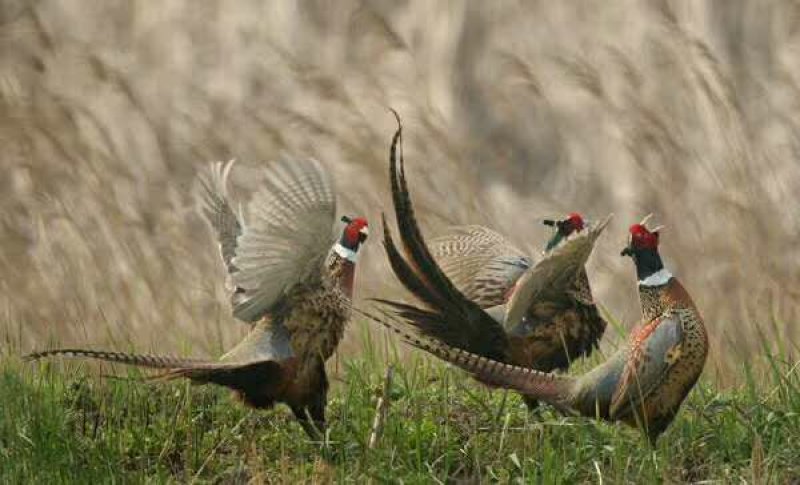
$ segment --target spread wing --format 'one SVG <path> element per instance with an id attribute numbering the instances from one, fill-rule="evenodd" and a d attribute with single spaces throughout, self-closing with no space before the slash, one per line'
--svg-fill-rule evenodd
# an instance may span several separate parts
<path id="1" fill-rule="evenodd" d="M 683 335 L 683 327 L 680 315 L 680 311 L 672 310 L 643 326 L 631 336 L 630 348 L 622 375 L 611 401 L 610 413 L 611 417 L 624 414 L 639 405 L 662 381 L 671 367 L 679 356 Z"/>
<path id="2" fill-rule="evenodd" d="M 613 216 L 609 215 L 603 220 L 589 228 L 573 235 L 559 246 L 551 251 L 517 280 L 515 288 L 507 305 L 504 327 L 508 330 L 516 328 L 523 318 L 530 307 L 545 290 L 549 292 L 564 292 L 569 290 L 586 263 L 597 239 Z"/>
<path id="3" fill-rule="evenodd" d="M 430 243 L 431 252 L 443 271 L 456 287 L 468 298 L 483 308 L 504 304 L 511 289 L 522 274 L 533 265 L 533 260 L 518 249 L 500 234 L 488 228 L 476 225 L 454 227 L 446 234 L 433 239 Z"/>
<path id="4" fill-rule="evenodd" d="M 234 316 L 245 321 L 255 321 L 268 311 L 292 288 L 299 283 L 313 283 L 319 276 L 321 266 L 334 241 L 332 231 L 336 209 L 335 193 L 332 179 L 320 162 L 313 159 L 285 159 L 266 170 L 265 182 L 248 207 L 250 220 L 238 239 L 232 262 L 236 269 L 232 276 L 233 284 L 243 292 L 234 302 Z"/>
<path id="5" fill-rule="evenodd" d="M 221 162 L 214 162 L 210 164 L 208 172 L 200 177 L 202 211 L 217 235 L 222 259 L 227 268 L 229 273 L 235 272 L 235 268 L 232 264 L 232 260 L 235 255 L 237 239 L 242 234 L 242 224 L 241 220 L 234 211 L 227 192 L 227 180 L 234 163 L 234 159 L 225 163 Z"/>

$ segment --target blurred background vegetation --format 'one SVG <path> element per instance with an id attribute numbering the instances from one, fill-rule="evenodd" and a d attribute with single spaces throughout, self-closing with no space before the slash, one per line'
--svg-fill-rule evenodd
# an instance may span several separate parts
<path id="1" fill-rule="evenodd" d="M 194 206 L 195 175 L 211 160 L 239 159 L 232 181 L 244 195 L 255 187 L 259 167 L 285 153 L 316 156 L 336 172 L 342 212 L 367 215 L 374 229 L 358 272 L 359 297 L 401 293 L 385 261 L 378 229 L 380 211 L 391 210 L 386 177 L 389 140 L 396 126 L 386 107 L 394 107 L 404 119 L 407 169 L 424 231 L 431 237 L 453 224 L 482 223 L 507 234 L 515 243 L 535 251 L 548 236 L 540 218 L 577 209 L 596 218 L 613 211 L 617 216 L 592 257 L 590 275 L 598 300 L 629 329 L 639 314 L 632 264 L 619 256 L 628 225 L 651 211 L 664 225 L 662 254 L 693 294 L 708 323 L 714 350 L 707 373 L 724 385 L 738 381 L 742 364 L 758 366 L 767 349 L 787 360 L 797 356 L 800 264 L 798 197 L 800 186 L 800 3 L 788 0 L 525 2 L 336 1 L 184 0 L 0 0 L 0 336 L 6 349 L 15 353 L 53 345 L 110 345 L 117 348 L 214 355 L 237 340 L 245 330 L 230 317 L 216 246 Z M 354 353 L 352 331 L 341 352 Z"/>

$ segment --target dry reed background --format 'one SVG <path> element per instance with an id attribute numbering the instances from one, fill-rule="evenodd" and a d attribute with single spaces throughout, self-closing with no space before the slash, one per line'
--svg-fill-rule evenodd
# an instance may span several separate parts
<path id="1" fill-rule="evenodd" d="M 711 375 L 730 383 L 743 361 L 761 353 L 760 334 L 775 348 L 796 356 L 799 269 L 797 192 L 800 188 L 800 4 L 793 1 L 454 2 L 190 0 L 149 1 L 1 0 L 0 5 L 0 140 L 3 174 L 0 178 L 0 331 L 7 349 L 26 350 L 51 344 L 102 344 L 172 352 L 217 353 L 244 332 L 229 316 L 215 245 L 193 205 L 193 177 L 209 160 L 240 159 L 236 185 L 253 187 L 252 170 L 285 152 L 317 156 L 336 171 L 344 210 L 367 214 L 376 230 L 381 209 L 389 209 L 386 174 L 387 150 L 394 123 L 386 107 L 395 107 L 404 118 L 409 176 L 423 226 L 432 235 L 448 224 L 485 223 L 511 236 L 518 244 L 537 248 L 546 236 L 540 217 L 576 209 L 597 217 L 613 211 L 617 218 L 593 256 L 591 276 L 598 298 L 629 327 L 637 315 L 632 264 L 619 256 L 628 223 L 652 211 L 665 226 L 663 254 L 694 294 L 709 324 L 714 351 Z M 400 290 L 389 273 L 378 237 L 372 237 L 358 275 L 361 297 Z"/>

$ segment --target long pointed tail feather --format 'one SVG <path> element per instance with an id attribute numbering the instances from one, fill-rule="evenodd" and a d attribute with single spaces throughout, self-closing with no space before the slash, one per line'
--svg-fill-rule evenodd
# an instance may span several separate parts
<path id="1" fill-rule="evenodd" d="M 212 383 L 224 386 L 239 392 L 247 403 L 256 407 L 268 407 L 272 405 L 283 379 L 283 371 L 280 363 L 272 360 L 255 360 L 243 362 L 225 362 L 145 354 L 139 354 L 81 349 L 54 349 L 29 354 L 23 357 L 24 360 L 33 361 L 56 356 L 71 358 L 84 358 L 154 369 L 160 369 L 164 371 L 148 377 L 147 381 L 166 381 L 181 378 L 187 378 L 198 384 Z"/>
<path id="2" fill-rule="evenodd" d="M 395 274 L 404 286 L 422 302 L 426 308 L 415 308 L 407 304 L 402 310 L 403 317 L 415 325 L 422 334 L 450 346 L 463 349 L 498 360 L 508 359 L 509 346 L 507 337 L 501 325 L 482 310 L 478 304 L 465 297 L 445 274 L 435 260 L 426 244 L 416 220 L 405 175 L 402 151 L 402 126 L 398 117 L 398 128 L 392 140 L 390 151 L 390 183 L 400 240 L 405 257 L 400 252 L 384 220 L 384 243 L 390 263 Z M 397 309 L 396 304 L 384 303 Z"/>
<path id="3" fill-rule="evenodd" d="M 84 358 L 148 368 L 161 369 L 172 369 L 195 366 L 207 362 L 202 360 L 147 354 L 134 354 L 119 352 L 97 350 L 79 349 L 52 349 L 49 350 L 34 352 L 23 357 L 23 360 L 30 361 L 40 360 L 46 358 L 60 356 L 71 358 Z"/>
<path id="4" fill-rule="evenodd" d="M 423 274 L 429 285 L 439 290 L 442 296 L 453 298 L 462 295 L 447 277 L 436 262 L 432 255 L 418 226 L 405 175 L 404 158 L 402 150 L 402 127 L 398 114 L 393 111 L 398 123 L 398 129 L 393 137 L 390 152 L 390 184 L 400 237 L 407 255 L 416 269 Z M 398 165 L 398 151 L 399 153 L 399 168 Z"/>
<path id="5" fill-rule="evenodd" d="M 383 244 L 386 251 L 392 270 L 403 285 L 414 295 L 428 305 L 435 308 L 439 308 L 447 304 L 435 290 L 421 277 L 417 275 L 418 269 L 411 266 L 402 256 L 399 251 L 386 221 L 385 214 L 382 214 L 383 237 Z"/>
<path id="6" fill-rule="evenodd" d="M 433 355 L 472 374 L 476 379 L 490 386 L 512 389 L 544 401 L 564 411 L 569 407 L 569 399 L 574 380 L 567 377 L 507 364 L 453 347 L 407 330 L 403 326 L 408 325 L 386 310 L 378 309 L 380 315 L 352 306 L 355 312 L 389 329 L 410 345 Z"/>

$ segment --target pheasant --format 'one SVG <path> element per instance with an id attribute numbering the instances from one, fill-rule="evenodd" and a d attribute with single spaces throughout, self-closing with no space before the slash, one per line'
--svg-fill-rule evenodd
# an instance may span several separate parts
<path id="1" fill-rule="evenodd" d="M 512 363 L 545 371 L 567 369 L 573 359 L 589 356 L 602 337 L 606 326 L 594 302 L 586 270 L 582 266 L 571 279 L 557 280 L 525 308 L 521 323 L 506 331 L 511 335 L 524 338 L 526 342 L 518 347 L 523 355 L 512 356 Z M 497 314 L 498 310 L 504 310 L 520 279 L 526 272 L 535 270 L 534 258 L 525 254 L 492 229 L 477 225 L 454 227 L 450 233 L 433 239 L 430 244 L 432 255 L 444 273 L 464 296 L 478 304 L 482 309 L 490 309 L 505 322 L 506 313 Z M 582 239 L 569 237 L 586 229 L 586 224 L 580 213 L 572 213 L 562 220 L 544 220 L 544 224 L 556 227 L 543 252 L 543 258 L 549 258 L 555 249 L 563 245 L 584 243 Z"/>
<path id="2" fill-rule="evenodd" d="M 415 334 L 402 327 L 405 322 L 385 312 L 381 316 L 358 310 L 391 328 L 411 344 L 463 369 L 490 385 L 512 389 L 549 403 L 565 411 L 639 427 L 653 444 L 674 419 L 682 403 L 702 373 L 708 353 L 708 339 L 703 320 L 686 289 L 664 266 L 658 250 L 659 230 L 647 228 L 644 222 L 630 226 L 630 242 L 621 255 L 632 257 L 636 267 L 643 318 L 640 325 L 632 331 L 628 344 L 603 363 L 587 373 L 577 377 L 558 375 L 507 364 Z"/>
<path id="3" fill-rule="evenodd" d="M 34 360 L 57 355 L 95 359 L 164 370 L 157 378 L 170 379 L 184 377 L 201 384 L 212 383 L 228 387 L 246 404 L 256 408 L 270 408 L 280 401 L 288 405 L 307 434 L 317 440 L 324 431 L 328 384 L 324 365 L 341 339 L 349 315 L 358 253 L 368 234 L 368 222 L 362 218 L 341 217 L 344 227 L 337 241 L 332 230 L 335 221 L 336 201 L 332 178 L 318 161 L 311 159 L 287 159 L 265 170 L 265 185 L 257 192 L 249 206 L 251 219 L 246 226 L 243 215 L 234 211 L 226 187 L 233 162 L 212 164 L 210 174 L 201 178 L 203 211 L 216 233 L 232 296 L 233 315 L 253 326 L 245 338 L 217 361 L 78 349 L 54 349 L 31 354 L 26 358 Z"/>
<path id="4" fill-rule="evenodd" d="M 584 266 L 597 239 L 608 223 L 608 218 L 590 227 L 577 212 L 560 221 L 544 221 L 556 229 L 545 250 L 544 257 L 536 263 L 496 232 L 481 226 L 458 227 L 450 234 L 434 239 L 429 250 L 424 241 L 416 222 L 406 183 L 402 153 L 398 172 L 397 152 L 402 140 L 402 126 L 393 138 L 390 154 L 390 177 L 395 212 L 406 257 L 401 255 L 384 221 L 384 243 L 394 272 L 404 286 L 423 303 L 424 308 L 382 299 L 376 300 L 396 311 L 423 334 L 446 344 L 507 363 L 547 371 L 567 368 L 573 359 L 590 354 L 603 334 L 606 325 L 594 304 Z M 532 408 L 538 403 L 535 398 L 525 396 L 526 403 Z"/>

